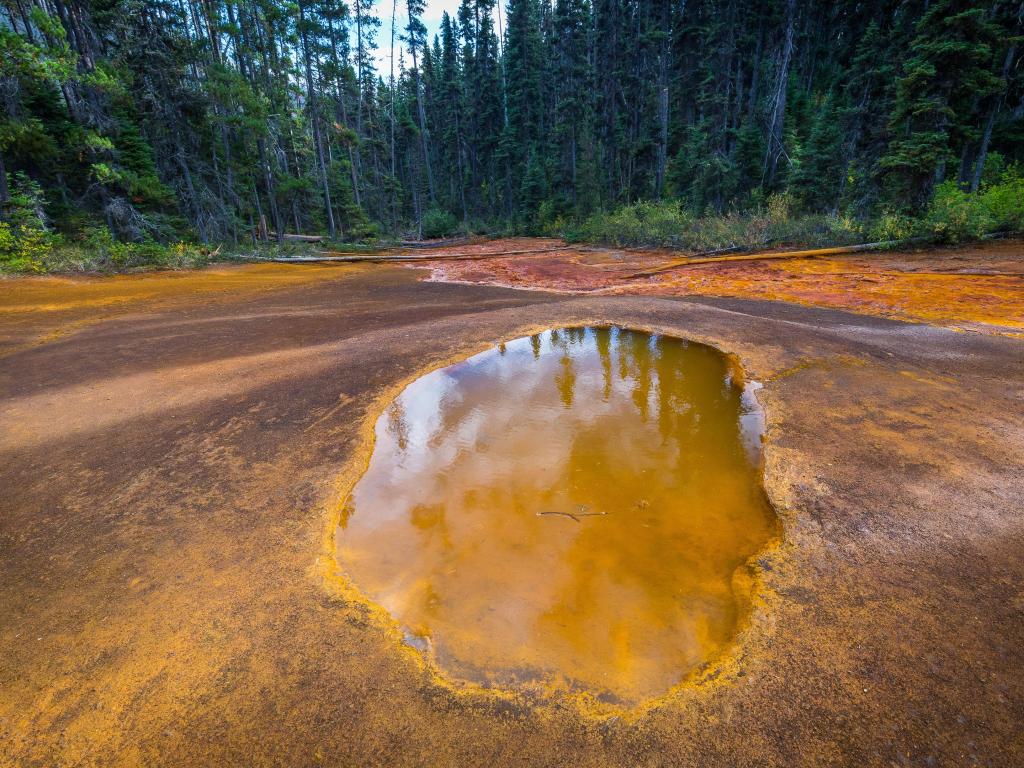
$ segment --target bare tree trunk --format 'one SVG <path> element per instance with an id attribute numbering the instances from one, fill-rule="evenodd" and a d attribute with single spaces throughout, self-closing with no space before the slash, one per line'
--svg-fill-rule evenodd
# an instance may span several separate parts
<path id="1" fill-rule="evenodd" d="M 390 72 L 389 82 L 390 92 L 390 168 L 391 176 L 395 178 L 396 172 L 395 131 L 395 91 L 396 85 L 394 71 L 394 52 L 397 6 L 397 0 L 393 0 L 393 9 L 391 25 Z"/>
<path id="2" fill-rule="evenodd" d="M 1004 87 L 1001 93 L 995 98 L 987 119 L 983 133 L 970 185 L 971 192 L 975 192 L 979 189 L 989 146 L 996 118 L 1004 103 L 1006 91 L 1005 85 L 1007 81 L 1009 70 L 1016 52 L 1016 45 L 1009 47 L 1005 58 L 1002 73 Z"/>
<path id="3" fill-rule="evenodd" d="M 0 221 L 5 217 L 5 209 L 10 196 L 3 155 L 0 151 Z"/>
<path id="4" fill-rule="evenodd" d="M 666 35 L 666 42 L 663 46 L 659 59 L 658 70 L 658 87 L 659 97 L 658 110 L 659 130 L 655 186 L 655 198 L 661 199 L 664 189 L 667 160 L 668 127 L 669 119 L 668 52 L 669 47 Z"/>
<path id="5" fill-rule="evenodd" d="M 363 135 L 363 105 L 364 101 L 363 88 L 363 71 L 364 47 L 362 25 L 362 6 L 363 0 L 353 0 L 356 13 L 357 41 L 357 115 L 356 122 L 357 148 L 354 153 L 349 149 L 350 162 L 354 161 L 353 173 L 354 187 L 354 192 L 357 205 L 360 205 L 360 196 L 358 180 L 361 176 L 361 150 Z M 333 24 L 333 19 L 331 23 L 332 35 L 332 46 L 334 45 Z"/>
<path id="6" fill-rule="evenodd" d="M 757 101 L 760 94 L 759 92 L 761 68 L 761 62 L 764 33 L 764 24 L 759 25 L 758 34 L 752 66 L 751 84 L 748 98 L 747 109 L 747 116 L 748 120 L 753 119 L 756 113 Z"/>
<path id="7" fill-rule="evenodd" d="M 502 2 L 499 0 L 495 4 L 498 15 L 498 33 L 497 37 L 498 49 L 498 66 L 501 80 L 502 100 L 503 125 L 506 130 L 509 126 L 509 120 L 507 106 L 507 99 L 503 98 L 507 91 L 504 62 L 503 41 L 504 33 L 501 9 Z"/>
<path id="8" fill-rule="evenodd" d="M 192 210 L 194 222 L 200 236 L 200 240 L 205 244 L 209 241 L 209 237 L 203 217 L 203 212 L 199 205 L 190 170 L 184 156 L 184 150 L 178 141 L 176 156 L 177 162 L 181 170 L 189 199 L 190 206 Z"/>
<path id="9" fill-rule="evenodd" d="M 282 216 L 276 198 L 276 192 L 273 181 L 273 177 L 267 156 L 265 142 L 261 137 L 257 142 L 261 165 L 263 169 L 264 181 L 265 186 L 272 219 L 273 219 L 278 243 L 279 245 L 283 244 L 284 224 Z"/>
<path id="10" fill-rule="evenodd" d="M 454 109 L 454 114 L 455 126 L 456 152 L 459 194 L 463 216 L 463 222 L 468 221 L 468 211 L 465 194 L 465 173 L 464 144 L 463 140 L 461 115 L 459 109 Z"/>
<path id="11" fill-rule="evenodd" d="M 764 184 L 770 187 L 774 181 L 780 156 L 785 152 L 782 137 L 787 97 L 789 68 L 792 55 L 795 21 L 795 0 L 788 0 L 786 8 L 786 23 L 785 36 L 780 56 L 769 121 L 767 140 L 768 145 L 765 159 L 763 175 Z"/>
<path id="12" fill-rule="evenodd" d="M 391 27 L 390 68 L 389 84 L 390 92 L 390 107 L 389 111 L 390 123 L 389 133 L 390 169 L 391 183 L 389 184 L 391 217 L 393 227 L 397 228 L 398 220 L 397 206 L 398 200 L 394 188 L 397 179 L 395 101 L 396 95 L 395 64 L 395 41 L 397 6 L 397 0 L 393 0 Z"/>
<path id="13" fill-rule="evenodd" d="M 352 145 L 348 141 L 347 148 L 354 196 L 356 205 L 361 208 L 362 206 L 360 187 L 361 171 L 361 159 L 360 150 L 353 151 Z M 340 108 L 342 124 L 347 126 L 349 123 L 345 106 L 345 99 L 337 78 L 335 78 L 335 95 L 336 105 L 335 114 L 337 115 Z M 332 54 L 332 61 L 336 73 L 341 71 L 337 47 L 337 40 L 333 18 L 330 23 Z M 362 125 L 361 115 L 358 119 L 357 139 L 361 148 Z M 360 86 L 360 111 L 362 105 L 361 84 Z"/>
<path id="14" fill-rule="evenodd" d="M 410 34 L 410 50 L 413 61 L 414 86 L 416 94 L 420 124 L 420 136 L 428 184 L 428 189 L 431 202 L 435 200 L 435 188 L 429 152 L 429 136 L 426 119 L 423 90 L 421 86 L 420 72 L 418 68 L 417 47 L 415 42 Z"/>
<path id="15" fill-rule="evenodd" d="M 17 0 L 16 4 L 23 25 L 24 33 L 30 43 L 35 44 L 35 39 L 29 19 L 21 0 Z M 13 26 L 13 14 L 12 16 L 12 28 Z"/>
<path id="16" fill-rule="evenodd" d="M 304 6 L 300 2 L 299 7 L 300 21 L 303 25 L 302 36 L 303 55 L 306 77 L 307 93 L 309 104 L 310 119 L 313 131 L 315 151 L 320 175 L 329 235 L 332 239 L 336 237 L 336 227 L 330 193 L 318 112 L 316 93 L 316 87 L 313 77 L 312 61 L 309 48 L 308 33 L 304 25 Z"/>

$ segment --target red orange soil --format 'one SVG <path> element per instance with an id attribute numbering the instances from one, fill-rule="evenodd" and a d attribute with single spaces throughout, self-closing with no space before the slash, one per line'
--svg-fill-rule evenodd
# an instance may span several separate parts
<path id="1" fill-rule="evenodd" d="M 394 266 L 281 266 L 79 281 L 27 279 L 0 283 L 0 677 L 0 766 L 198 765 L 843 766 L 1024 765 L 1024 341 L 776 301 L 702 297 L 572 295 L 421 281 L 425 273 Z M 768 423 L 765 484 L 784 526 L 782 545 L 758 563 L 765 595 L 727 658 L 695 683 L 645 707 L 617 713 L 583 709 L 571 698 L 545 702 L 448 686 L 327 568 L 341 489 L 352 484 L 368 454 L 368 426 L 399 388 L 422 372 L 541 328 L 578 324 L 616 324 L 692 338 L 736 354 L 761 390 Z M 1014 243 L 931 255 L 886 255 L 849 260 L 898 272 L 891 285 L 915 285 L 903 272 L 1014 267 Z M 513 278 L 524 268 L 559 286 L 621 268 L 615 254 L 580 252 L 573 257 L 548 254 L 504 263 Z M 976 278 L 942 277 L 951 326 L 986 318 L 1012 330 L 1017 299 L 1011 288 L 994 311 L 953 295 Z M 767 274 L 781 292 L 790 274 L 776 263 Z M 920 318 L 913 296 L 903 291 L 900 311 Z M 810 289 L 810 261 L 794 279 Z M 492 262 L 457 262 L 459 268 L 491 269 Z"/>
<path id="2" fill-rule="evenodd" d="M 439 261 L 434 265 L 435 279 L 608 295 L 720 296 L 777 300 L 993 333 L 1024 334 L 1024 242 L 1008 241 L 959 248 L 913 252 L 880 252 L 806 259 L 724 262 L 683 266 L 649 276 L 635 276 L 639 272 L 667 264 L 679 256 L 663 251 L 580 247 L 551 251 L 558 241 L 536 240 L 499 241 L 476 247 L 478 253 L 527 248 L 537 249 L 539 253 L 472 261 Z M 435 252 L 439 256 L 446 252 L 462 255 L 472 249 L 452 247 Z"/>

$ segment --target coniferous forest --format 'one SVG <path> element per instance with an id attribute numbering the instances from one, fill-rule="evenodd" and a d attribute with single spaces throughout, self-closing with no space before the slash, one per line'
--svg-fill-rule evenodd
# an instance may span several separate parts
<path id="1" fill-rule="evenodd" d="M 782 200 L 789 210 L 854 220 L 920 215 L 942 188 L 966 197 L 1013 174 L 1024 157 L 1024 2 L 950 0 L 866 0 L 825 4 L 801 0 L 539 0 L 467 0 L 429 37 L 422 21 L 424 0 L 91 0 L 4 0 L 0 17 L 0 203 L 7 237 L 58 236 L 108 242 L 242 244 L 288 232 L 325 234 L 339 240 L 444 234 L 456 228 L 556 234 L 601 214 L 646 201 L 665 201 L 686 216 L 738 215 Z"/>

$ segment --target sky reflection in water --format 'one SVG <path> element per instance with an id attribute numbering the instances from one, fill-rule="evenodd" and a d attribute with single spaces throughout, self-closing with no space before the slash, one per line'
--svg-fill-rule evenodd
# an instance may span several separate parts
<path id="1" fill-rule="evenodd" d="M 512 341 L 412 383 L 378 419 L 372 463 L 349 497 L 337 535 L 339 563 L 357 586 L 396 617 L 413 645 L 427 649 L 451 677 L 493 685 L 580 687 L 628 704 L 666 691 L 732 639 L 740 610 L 733 589 L 733 574 L 776 533 L 776 519 L 765 498 L 757 471 L 763 416 L 749 388 L 744 389 L 727 357 L 712 348 L 675 339 L 613 328 L 559 329 Z"/>

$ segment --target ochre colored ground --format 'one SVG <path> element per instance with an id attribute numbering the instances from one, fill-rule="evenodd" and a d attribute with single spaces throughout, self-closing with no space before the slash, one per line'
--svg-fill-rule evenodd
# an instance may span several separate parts
<path id="1" fill-rule="evenodd" d="M 1012 335 L 1024 333 L 1024 243 L 1014 240 L 955 248 L 914 252 L 876 252 L 803 259 L 706 263 L 679 267 L 651 276 L 636 276 L 640 272 L 662 266 L 679 256 L 667 252 L 580 247 L 551 251 L 559 242 L 537 239 L 495 242 L 473 247 L 450 246 L 442 251 L 458 254 L 535 248 L 538 253 L 483 260 L 438 261 L 433 265 L 437 279 L 608 295 L 720 296 L 776 300 L 912 321 L 922 321 L 960 329 Z"/>
<path id="2" fill-rule="evenodd" d="M 151 313 L 155 308 L 188 310 L 190 305 L 230 304 L 250 299 L 262 293 L 316 281 L 337 271 L 335 266 L 320 264 L 306 264 L 300 269 L 276 263 L 241 266 L 220 265 L 200 271 L 164 272 L 106 277 L 65 277 L 53 276 L 25 279 L 0 279 L 0 357 L 15 350 L 52 340 L 89 325 L 130 314 L 141 307 Z"/>
<path id="3" fill-rule="evenodd" d="M 0 764 L 9 766 L 94 765 L 644 765 L 759 766 L 1024 765 L 1024 340 L 995 333 L 960 333 L 940 325 L 1007 333 L 1021 326 L 1013 291 L 996 316 L 961 298 L 975 276 L 949 278 L 941 324 L 915 324 L 790 302 L 695 296 L 590 296 L 422 281 L 423 272 L 390 265 L 285 265 L 100 280 L 25 279 L 0 284 Z M 729 656 L 694 683 L 644 707 L 615 713 L 582 709 L 574 702 L 458 689 L 424 665 L 382 613 L 356 598 L 331 564 L 341 494 L 365 468 L 375 417 L 403 386 L 424 372 L 545 327 L 614 324 L 692 338 L 737 355 L 750 377 L 759 381 L 768 423 L 764 485 L 782 521 L 783 541 L 757 564 L 764 594 Z M 849 259 L 897 271 L 943 271 L 952 255 L 968 270 L 1014 269 L 1014 243 L 980 249 Z M 557 253 L 523 258 L 549 265 L 550 281 L 569 280 Z M 617 264 L 615 255 L 594 252 L 582 257 Z M 654 265 L 667 255 L 622 257 Z M 454 262 L 459 267 L 483 269 L 488 262 Z"/>

